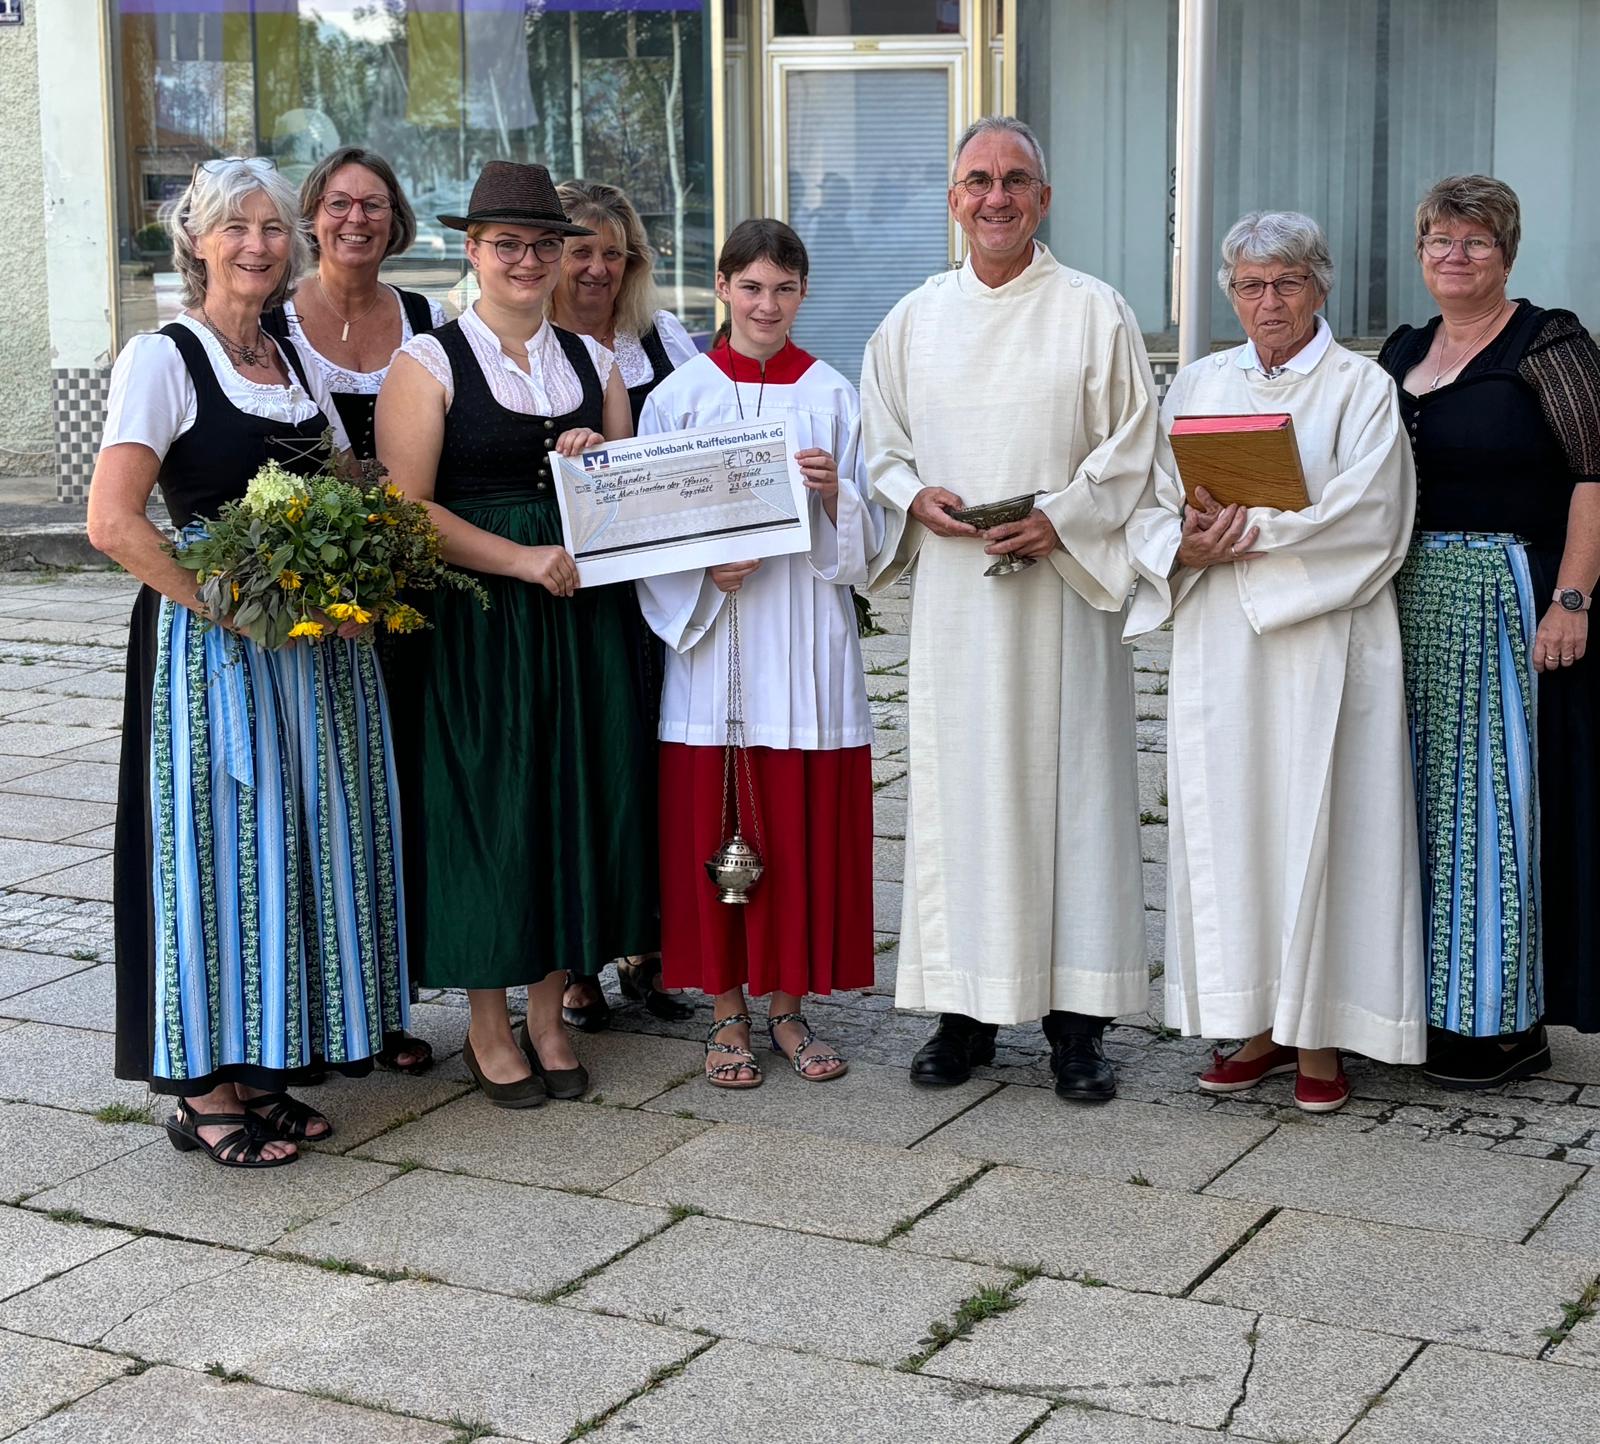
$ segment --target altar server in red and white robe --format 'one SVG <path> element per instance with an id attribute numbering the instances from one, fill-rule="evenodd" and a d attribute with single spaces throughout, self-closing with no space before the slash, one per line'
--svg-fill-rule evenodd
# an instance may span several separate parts
<path id="1" fill-rule="evenodd" d="M 813 1034 L 799 1010 L 805 994 L 866 987 L 873 980 L 871 722 L 850 586 L 863 585 L 886 533 L 882 510 L 866 501 L 858 396 L 846 378 L 787 339 L 807 286 L 808 258 L 799 236 L 780 221 L 745 220 L 730 233 L 719 258 L 716 289 L 732 317 L 710 352 L 683 364 L 650 395 L 641 417 L 640 435 L 788 418 L 811 503 L 811 551 L 646 579 L 637 584 L 645 617 L 668 646 L 661 715 L 660 810 L 663 982 L 669 988 L 697 988 L 714 997 L 714 1019 L 706 1044 L 708 1081 L 721 1088 L 754 1088 L 763 1077 L 752 1052 L 745 989 L 769 997 L 769 1041 L 804 1080 L 821 1081 L 842 1076 L 847 1062 Z M 744 732 L 752 786 L 739 781 L 748 835 L 758 830 L 765 871 L 744 906 L 721 903 L 703 864 L 722 843 L 730 635 L 728 598 L 737 594 Z"/>

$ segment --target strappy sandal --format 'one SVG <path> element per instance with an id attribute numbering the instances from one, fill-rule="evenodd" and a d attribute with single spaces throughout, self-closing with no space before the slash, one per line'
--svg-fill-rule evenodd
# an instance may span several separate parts
<path id="1" fill-rule="evenodd" d="M 844 1076 L 848 1069 L 848 1060 L 836 1053 L 820 1053 L 803 1058 L 804 1050 L 816 1040 L 816 1034 L 801 1013 L 791 1012 L 768 1017 L 769 1041 L 772 1051 L 788 1059 L 797 1075 L 809 1082 L 825 1082 Z M 796 1023 L 805 1031 L 805 1037 L 791 1055 L 776 1042 L 775 1027 L 791 1022 Z M 818 1074 L 807 1073 L 806 1069 L 813 1064 L 842 1064 L 834 1071 Z"/>
<path id="2" fill-rule="evenodd" d="M 434 1051 L 430 1042 L 398 1029 L 384 1032 L 382 1049 L 373 1056 L 373 1062 L 381 1069 L 414 1076 L 427 1072 L 434 1064 Z M 410 1054 L 412 1061 L 402 1065 L 398 1060 L 400 1054 Z"/>
<path id="3" fill-rule="evenodd" d="M 327 1118 L 317 1110 L 292 1097 L 285 1091 L 260 1094 L 240 1101 L 261 1125 L 268 1137 L 298 1143 L 322 1143 L 333 1136 L 333 1127 Z M 319 1121 L 327 1125 L 325 1131 L 311 1136 L 307 1131 L 311 1124 Z"/>
<path id="4" fill-rule="evenodd" d="M 624 997 L 643 1004 L 647 1012 L 662 1021 L 683 1021 L 694 1015 L 695 1009 L 661 988 L 662 967 L 659 956 L 648 956 L 635 961 L 628 959 L 617 959 L 617 972 L 619 987 Z"/>
<path id="5" fill-rule="evenodd" d="M 255 1116 L 250 1114 L 197 1113 L 186 1100 L 179 1100 L 179 1112 L 166 1120 L 165 1128 L 173 1147 L 180 1152 L 202 1150 L 220 1166 L 236 1168 L 272 1168 L 297 1162 L 299 1152 L 271 1158 L 263 1157 L 264 1149 L 271 1143 L 283 1141 L 269 1135 Z M 216 1127 L 231 1124 L 240 1125 L 214 1143 L 207 1143 L 199 1134 L 200 1127 Z"/>
<path id="6" fill-rule="evenodd" d="M 750 1014 L 741 1012 L 713 1022 L 704 1044 L 707 1060 L 713 1051 L 728 1055 L 732 1061 L 717 1064 L 706 1070 L 707 1082 L 714 1087 L 732 1090 L 745 1090 L 757 1087 L 763 1080 L 763 1072 L 750 1049 L 726 1044 L 719 1041 L 718 1034 L 727 1026 L 741 1024 L 749 1026 L 752 1022 Z M 752 1070 L 755 1076 L 751 1078 L 739 1078 L 740 1071 L 746 1069 Z"/>

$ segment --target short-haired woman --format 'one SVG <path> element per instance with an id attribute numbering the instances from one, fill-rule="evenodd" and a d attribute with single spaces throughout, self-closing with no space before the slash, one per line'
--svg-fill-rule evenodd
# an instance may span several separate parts
<path id="1" fill-rule="evenodd" d="M 258 1169 L 294 1162 L 297 1143 L 330 1137 L 328 1120 L 284 1091 L 327 1067 L 353 1075 L 367 1072 L 384 1036 L 406 1024 L 407 966 L 386 700 L 372 649 L 344 637 L 269 652 L 224 627 L 204 626 L 193 573 L 179 566 L 144 510 L 156 484 L 175 525 L 190 537 L 270 459 L 298 473 L 314 469 L 325 421 L 293 346 L 262 331 L 261 312 L 281 302 L 306 259 L 294 191 L 267 161 L 235 157 L 201 164 L 168 218 L 186 310 L 174 324 L 131 340 L 116 361 L 87 515 L 91 542 L 143 581 L 131 621 L 116 838 L 117 1074 L 181 1099 L 167 1132 L 178 1149 L 202 1148 L 220 1165 Z"/>
<path id="2" fill-rule="evenodd" d="M 1406 556 L 1416 487 L 1392 385 L 1379 367 L 1338 345 L 1320 312 L 1334 278 L 1322 227 L 1299 212 L 1256 212 L 1237 221 L 1223 241 L 1219 281 L 1248 337 L 1242 346 L 1195 361 L 1177 375 L 1162 406 L 1165 426 L 1181 415 L 1290 414 L 1310 500 L 1302 510 L 1216 505 L 1202 488 L 1189 506 L 1173 466 L 1158 467 L 1154 503 L 1135 513 L 1128 536 L 1140 579 L 1126 628 L 1131 637 L 1172 619 L 1168 768 L 1170 832 L 1166 966 L 1167 1020 L 1187 1034 L 1247 1040 L 1229 1055 L 1218 1050 L 1198 1086 L 1215 1094 L 1248 1090 L 1276 1072 L 1295 1073 L 1294 1103 L 1306 1112 L 1333 1112 L 1349 1099 L 1339 1049 L 1394 1063 L 1420 1063 L 1424 1045 L 1420 917 L 1399 631 L 1392 578 Z"/>
<path id="3" fill-rule="evenodd" d="M 566 239 L 561 274 L 547 305 L 547 316 L 559 327 L 594 339 L 613 353 L 627 391 L 635 431 L 646 399 L 675 369 L 699 354 L 678 318 L 658 307 L 653 271 L 654 254 L 642 221 L 625 192 L 610 184 L 574 179 L 558 185 L 557 192 L 567 216 L 591 232 Z M 690 1017 L 694 1011 L 662 990 L 660 956 L 617 960 L 618 981 L 624 995 L 641 1002 L 652 1015 L 672 1022 Z M 610 1009 L 598 979 L 574 972 L 566 991 L 563 1013 L 567 1022 L 586 1031 L 600 1031 L 609 1025 Z M 648 636 L 647 669 L 656 684 L 660 675 L 659 642 Z"/>
<path id="4" fill-rule="evenodd" d="M 576 563 L 565 549 L 549 456 L 632 434 L 626 391 L 609 350 L 548 323 L 544 304 L 559 275 L 564 237 L 584 232 L 565 215 L 545 167 L 493 160 L 479 174 L 466 215 L 440 216 L 446 226 L 467 230 L 467 258 L 479 276 L 480 296 L 459 319 L 406 343 L 380 393 L 376 422 L 380 458 L 399 486 L 430 507 L 450 562 L 478 573 L 492 600 L 486 613 L 468 596 L 439 592 L 433 600 L 434 631 L 422 634 L 406 669 L 417 747 L 406 756 L 409 906 L 419 972 L 427 985 L 467 989 L 471 1014 L 464 1060 L 490 1102 L 513 1109 L 582 1096 L 589 1083 L 561 1019 L 565 972 L 597 959 L 649 952 L 658 940 L 651 797 L 656 761 L 643 673 L 642 622 L 632 587 L 579 587 Z M 527 1022 L 513 1037 L 506 989 L 527 986 Z"/>
<path id="5" fill-rule="evenodd" d="M 345 146 L 325 157 L 303 180 L 298 201 L 317 270 L 297 283 L 292 295 L 262 319 L 271 333 L 294 341 L 324 402 L 331 405 L 351 450 L 359 460 L 375 456 L 374 414 L 377 395 L 395 352 L 414 335 L 430 332 L 447 319 L 439 304 L 420 294 L 381 283 L 378 275 L 384 262 L 408 249 L 418 232 L 414 212 L 390 163 L 378 153 L 356 146 Z"/>
<path id="6" fill-rule="evenodd" d="M 1395 380 L 1418 471 L 1420 531 L 1398 580 L 1422 852 L 1431 1041 L 1425 1073 L 1445 1088 L 1481 1089 L 1540 1072 L 1551 1064 L 1542 1021 L 1600 1032 L 1600 669 L 1589 648 L 1590 598 L 1600 573 L 1600 352 L 1578 317 L 1506 294 L 1521 237 L 1520 205 L 1512 188 L 1486 175 L 1442 179 L 1423 197 L 1416 214 L 1416 246 L 1423 279 L 1440 313 L 1419 327 L 1401 326 L 1378 358 Z"/>

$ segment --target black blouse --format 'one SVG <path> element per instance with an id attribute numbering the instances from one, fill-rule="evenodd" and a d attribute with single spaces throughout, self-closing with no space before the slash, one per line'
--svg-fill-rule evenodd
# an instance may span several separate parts
<path id="1" fill-rule="evenodd" d="M 1410 395 L 1400 383 L 1427 353 L 1441 319 L 1437 316 L 1421 327 L 1401 327 L 1387 340 L 1378 360 L 1396 381 L 1402 413 L 1417 464 L 1419 530 L 1515 533 L 1543 552 L 1561 552 L 1573 486 L 1600 480 L 1600 350 L 1572 312 L 1542 309 L 1520 299 L 1515 313 L 1496 338 L 1467 364 L 1455 380 L 1421 396 Z"/>

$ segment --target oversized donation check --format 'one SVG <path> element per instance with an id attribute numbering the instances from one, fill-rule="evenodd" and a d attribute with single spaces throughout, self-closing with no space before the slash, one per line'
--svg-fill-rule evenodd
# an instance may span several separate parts
<path id="1" fill-rule="evenodd" d="M 590 586 L 808 550 L 811 544 L 808 494 L 793 456 L 796 447 L 787 421 L 759 421 L 610 442 L 582 453 L 576 460 L 557 456 L 557 490 L 565 545 L 578 564 L 580 585 Z"/>

